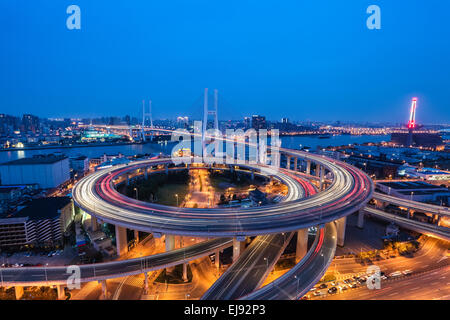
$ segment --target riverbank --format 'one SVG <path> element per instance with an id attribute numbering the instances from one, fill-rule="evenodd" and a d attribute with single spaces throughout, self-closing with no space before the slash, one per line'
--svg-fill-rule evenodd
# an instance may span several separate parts
<path id="1" fill-rule="evenodd" d="M 151 142 L 120 142 L 118 143 L 95 143 L 83 144 L 61 145 L 41 146 L 37 146 L 17 148 L 0 148 L 0 152 L 2 151 L 6 152 L 8 151 L 12 152 L 17 151 L 40 150 L 62 149 L 73 148 L 96 147 L 108 147 L 113 146 L 136 145 L 140 145 L 149 143 L 153 143 Z"/>

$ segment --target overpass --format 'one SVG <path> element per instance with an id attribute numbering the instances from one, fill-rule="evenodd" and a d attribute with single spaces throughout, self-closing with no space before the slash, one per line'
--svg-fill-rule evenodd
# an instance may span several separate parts
<path id="1" fill-rule="evenodd" d="M 386 221 L 393 222 L 403 228 L 411 230 L 416 231 L 416 232 L 450 241 L 450 229 L 445 227 L 440 227 L 440 226 L 422 222 L 402 217 L 392 213 L 388 213 L 382 210 L 367 206 L 361 210 L 363 213 L 367 213 Z"/>

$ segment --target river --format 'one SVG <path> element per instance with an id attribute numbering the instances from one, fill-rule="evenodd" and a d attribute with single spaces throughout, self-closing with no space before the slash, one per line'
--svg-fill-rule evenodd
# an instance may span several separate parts
<path id="1" fill-rule="evenodd" d="M 119 152 L 127 156 L 138 154 L 152 154 L 162 152 L 170 155 L 173 143 L 168 143 L 167 145 L 163 145 L 148 143 L 150 144 L 121 145 L 113 146 L 79 147 L 46 149 L 36 150 L 4 151 L 0 152 L 0 163 L 22 158 L 29 157 L 40 154 L 61 153 L 71 157 L 82 155 L 92 158 L 98 157 L 104 154 L 118 154 Z M 319 146 L 323 147 L 344 145 L 357 143 L 389 141 L 391 136 L 369 135 L 360 136 L 342 135 L 338 135 L 325 139 L 320 139 L 316 136 L 297 136 L 281 137 L 282 147 L 296 149 L 307 146 L 314 150 Z"/>

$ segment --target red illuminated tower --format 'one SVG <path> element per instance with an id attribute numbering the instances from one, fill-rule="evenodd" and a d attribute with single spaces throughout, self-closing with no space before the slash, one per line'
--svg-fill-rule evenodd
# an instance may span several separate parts
<path id="1" fill-rule="evenodd" d="M 408 134 L 407 142 L 407 146 L 411 146 L 413 142 L 413 130 L 415 129 L 416 125 L 415 117 L 417 104 L 417 98 L 413 98 L 412 101 L 410 113 L 410 117 L 407 125 L 409 133 Z"/>
<path id="2" fill-rule="evenodd" d="M 414 129 L 416 125 L 415 118 L 416 109 L 417 105 L 417 98 L 413 98 L 412 101 L 410 113 L 410 117 L 407 126 L 410 129 Z"/>

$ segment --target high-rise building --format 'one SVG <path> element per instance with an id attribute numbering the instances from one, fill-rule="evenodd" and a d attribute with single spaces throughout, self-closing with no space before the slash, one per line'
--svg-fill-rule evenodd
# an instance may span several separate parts
<path id="1" fill-rule="evenodd" d="M 38 117 L 30 114 L 24 114 L 22 118 L 22 122 L 21 131 L 24 132 L 31 132 L 35 133 L 39 131 L 40 124 L 39 119 Z"/>
<path id="2" fill-rule="evenodd" d="M 265 116 L 255 115 L 253 115 L 252 118 L 252 128 L 256 130 L 263 129 L 267 129 L 266 119 Z"/>
<path id="3" fill-rule="evenodd" d="M 245 129 L 249 129 L 251 126 L 251 118 L 249 117 L 244 117 L 244 127 Z"/>

